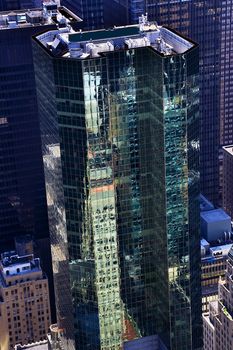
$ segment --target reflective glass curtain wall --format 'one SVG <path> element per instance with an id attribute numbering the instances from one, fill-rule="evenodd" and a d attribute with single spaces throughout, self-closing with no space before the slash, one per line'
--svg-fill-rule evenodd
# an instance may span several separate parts
<path id="1" fill-rule="evenodd" d="M 200 143 L 201 145 L 201 190 L 210 200 L 216 204 L 221 203 L 221 178 L 222 174 L 221 165 L 222 157 L 221 150 L 221 146 L 233 143 L 233 117 L 231 105 L 231 99 L 232 93 L 230 83 L 230 77 L 233 69 L 230 57 L 231 48 L 233 5 L 232 0 L 221 1 L 217 0 L 201 1 L 196 0 L 176 1 L 164 0 L 160 1 L 154 0 L 145 0 L 145 10 L 148 14 L 150 20 L 156 20 L 160 24 L 169 26 L 188 36 L 200 44 L 200 105 L 201 127 Z"/>
<path id="2" fill-rule="evenodd" d="M 34 42 L 36 71 L 48 202 L 50 206 L 50 227 L 55 279 L 60 282 L 60 286 L 55 283 L 59 326 L 63 329 L 65 343 L 71 344 L 75 338 L 78 349 L 102 350 L 109 349 L 120 350 L 125 342 L 138 338 L 158 334 L 168 342 L 172 350 L 184 350 L 197 349 L 194 338 L 198 335 L 201 322 L 199 260 L 199 205 L 197 199 L 199 191 L 198 60 L 198 48 L 191 49 L 187 54 L 165 57 L 148 48 L 110 52 L 101 57 L 82 60 L 55 58 Z M 51 176 L 55 178 L 62 199 L 58 199 L 51 187 Z M 56 165 L 61 166 L 62 177 L 58 176 L 54 161 L 54 148 L 56 144 Z M 70 266 L 62 264 L 63 271 L 58 269 L 59 261 L 64 261 L 68 253 Z M 67 232 L 57 229 L 62 215 Z M 70 288 L 72 292 L 73 316 L 70 311 L 71 303 Z M 59 278 L 64 272 L 71 280 Z M 65 305 L 61 302 L 67 290 Z"/>

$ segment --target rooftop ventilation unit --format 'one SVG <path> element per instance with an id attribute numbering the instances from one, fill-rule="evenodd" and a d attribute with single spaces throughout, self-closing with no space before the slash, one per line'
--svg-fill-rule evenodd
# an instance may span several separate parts
<path id="1" fill-rule="evenodd" d="M 125 40 L 125 44 L 127 45 L 128 49 L 140 47 L 150 46 L 150 40 L 146 37 L 142 37 L 144 38 L 130 39 Z"/>
<path id="2" fill-rule="evenodd" d="M 105 52 L 114 51 L 114 46 L 112 42 L 108 41 L 107 42 L 99 43 L 98 44 L 90 43 L 90 42 L 86 44 L 86 52 L 90 54 L 91 57 L 96 57 L 100 56 L 98 54 L 102 52 Z"/>
<path id="3" fill-rule="evenodd" d="M 71 43 L 70 41 L 69 46 L 70 57 L 74 58 L 78 58 L 82 56 L 83 52 L 83 51 L 80 47 L 78 43 L 72 42 Z"/>

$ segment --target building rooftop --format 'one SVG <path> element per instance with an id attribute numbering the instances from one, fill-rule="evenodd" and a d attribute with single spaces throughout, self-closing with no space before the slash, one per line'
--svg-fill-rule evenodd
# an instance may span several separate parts
<path id="1" fill-rule="evenodd" d="M 232 247 L 232 243 L 223 245 L 220 246 L 210 247 L 210 251 L 212 255 L 212 256 L 216 257 L 221 256 L 228 256 L 228 254 Z"/>
<path id="2" fill-rule="evenodd" d="M 208 247 L 208 249 L 206 251 L 205 255 L 202 255 L 202 262 L 213 262 L 214 260 L 221 259 L 227 259 L 229 253 L 233 245 L 233 243 L 227 243 L 229 244 L 225 244 L 216 246 Z M 201 242 L 201 246 L 203 243 L 203 239 Z"/>
<path id="3" fill-rule="evenodd" d="M 211 211 L 205 211 L 201 212 L 201 216 L 205 221 L 209 223 L 213 223 L 217 221 L 223 221 L 232 219 L 230 217 L 223 209 L 219 208 L 220 209 L 209 210 Z"/>
<path id="4" fill-rule="evenodd" d="M 44 2 L 42 9 L 19 10 L 13 11 L 15 12 L 9 11 L 0 12 L 0 30 L 21 28 L 25 28 L 46 25 L 50 25 L 54 24 L 60 27 L 66 27 L 68 23 L 71 25 L 75 23 L 83 21 L 79 17 L 75 15 L 68 9 L 64 7 L 58 7 L 55 2 Z"/>
<path id="5" fill-rule="evenodd" d="M 139 20 L 139 24 L 135 25 L 120 27 L 115 27 L 111 29 L 72 33 L 68 29 L 65 31 L 54 30 L 35 36 L 35 40 L 45 47 L 53 56 L 58 57 L 82 59 L 98 57 L 107 52 L 112 52 L 117 50 L 138 48 L 141 47 L 150 47 L 158 53 L 164 56 L 169 55 L 183 54 L 196 45 L 195 43 L 185 38 L 172 30 L 165 27 L 159 26 L 155 23 L 149 23 L 146 16 L 142 16 Z"/>
<path id="6" fill-rule="evenodd" d="M 37 271 L 41 271 L 40 263 L 40 259 L 38 258 L 34 258 L 33 255 L 21 256 L 16 255 L 11 252 L 7 253 L 2 254 L 0 265 L 0 272 L 2 275 L 4 279 L 6 279 L 13 276 L 26 274 L 29 273 Z"/>
<path id="7" fill-rule="evenodd" d="M 233 155 L 233 145 L 227 145 L 229 146 L 225 146 L 224 145 L 223 150 L 227 152 L 228 154 Z"/>

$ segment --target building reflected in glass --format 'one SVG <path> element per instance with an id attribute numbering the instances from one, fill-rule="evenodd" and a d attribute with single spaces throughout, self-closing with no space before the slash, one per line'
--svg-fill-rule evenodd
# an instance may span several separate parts
<path id="1" fill-rule="evenodd" d="M 232 33 L 231 28 L 233 3 L 230 1 L 211 0 L 207 1 L 193 0 L 178 1 L 168 0 L 154 1 L 156 0 L 144 0 L 145 12 L 148 12 L 149 20 L 155 20 L 162 25 L 167 25 L 183 34 L 188 36 L 199 43 L 200 51 L 200 113 L 201 127 L 200 142 L 201 150 L 200 154 L 201 184 L 201 191 L 206 195 L 208 199 L 217 204 L 221 203 L 222 191 L 222 146 L 232 144 L 233 140 L 232 124 L 233 120 L 232 109 L 232 102 L 231 75 L 233 71 L 232 61 L 230 58 Z"/>
<path id="2" fill-rule="evenodd" d="M 104 28 L 110 28 L 116 25 L 121 25 L 128 24 L 128 13 L 129 15 L 128 6 L 128 0 L 73 0 L 61 0 L 61 5 L 65 6 L 72 11 L 81 18 L 83 19 L 83 26 L 82 26 L 84 30 L 90 30 Z M 138 21 L 138 15 L 137 17 L 137 23 Z"/>
<path id="3" fill-rule="evenodd" d="M 130 342 L 138 338 L 155 339 L 157 333 L 165 342 L 169 349 L 176 350 L 198 349 L 197 339 L 200 335 L 201 311 L 199 240 L 199 130 L 198 50 L 197 45 L 171 30 L 148 23 L 146 18 L 141 18 L 140 26 L 119 27 L 109 30 L 76 33 L 52 31 L 36 36 L 33 44 L 41 128 L 49 214 L 58 316 L 58 325 L 61 331 L 61 340 L 67 349 L 113 350 L 128 349 Z"/>

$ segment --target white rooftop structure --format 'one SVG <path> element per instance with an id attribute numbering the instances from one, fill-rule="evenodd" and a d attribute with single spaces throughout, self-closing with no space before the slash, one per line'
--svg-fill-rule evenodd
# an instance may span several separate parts
<path id="1" fill-rule="evenodd" d="M 13 252 L 2 253 L 0 264 L 0 284 L 7 286 L 10 280 L 11 282 L 13 278 L 17 278 L 19 275 L 21 279 L 27 278 L 28 273 L 31 276 L 35 274 L 35 278 L 43 276 L 43 273 L 40 264 L 40 258 L 34 258 L 33 254 L 28 255 L 24 256 L 18 256 L 17 254 L 13 254 Z"/>
<path id="2" fill-rule="evenodd" d="M 25 345 L 23 345 L 19 344 L 15 345 L 15 350 L 48 350 L 48 340 L 44 340 L 42 341 L 33 343 Z"/>
<path id="3" fill-rule="evenodd" d="M 135 25 L 120 27 L 114 27 L 113 29 L 71 33 L 70 31 L 63 32 L 56 30 L 47 32 L 37 36 L 36 39 L 52 53 L 55 57 L 61 57 L 81 59 L 98 57 L 103 53 L 109 52 L 122 49 L 130 49 L 142 47 L 150 47 L 156 51 L 163 55 L 174 55 L 184 53 L 196 45 L 194 43 L 171 30 L 165 27 L 156 25 L 158 23 L 148 23 L 146 15 L 140 18 L 139 25 Z M 61 49 L 57 50 L 58 45 L 58 41 Z"/>
<path id="4" fill-rule="evenodd" d="M 231 155 L 233 156 L 233 145 L 227 145 L 229 146 L 224 146 L 223 149 L 225 151 Z"/>
<path id="5" fill-rule="evenodd" d="M 77 16 L 73 14 L 70 10 L 64 7 L 58 7 L 57 1 L 54 0 L 50 1 L 43 1 L 43 8 L 28 9 L 22 10 L 10 11 L 6 11 L 0 12 L 0 30 L 11 29 L 24 28 L 38 26 L 47 25 L 51 24 L 64 27 L 69 24 L 79 22 L 82 20 Z"/>
<path id="6" fill-rule="evenodd" d="M 203 262 L 208 260 L 211 261 L 222 258 L 227 259 L 229 253 L 233 245 L 233 243 L 224 244 L 215 246 L 210 246 L 210 244 L 204 239 L 202 239 L 201 242 L 201 248 L 202 256 L 201 254 L 202 260 Z"/>

